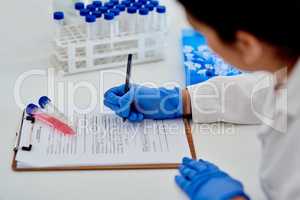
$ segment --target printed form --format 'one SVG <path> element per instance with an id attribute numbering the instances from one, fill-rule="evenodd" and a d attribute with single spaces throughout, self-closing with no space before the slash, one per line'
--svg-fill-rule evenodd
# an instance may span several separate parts
<path id="1" fill-rule="evenodd" d="M 90 114 L 75 117 L 76 130 L 77 134 L 74 136 L 66 136 L 59 133 L 54 129 L 37 121 L 32 125 L 29 121 L 24 120 L 20 145 L 24 146 L 28 146 L 30 140 L 33 148 L 30 152 L 19 150 L 17 154 L 16 159 L 21 167 L 37 167 L 66 166 L 103 165 L 138 164 L 179 163 L 184 156 L 191 156 L 191 155 L 185 131 L 184 123 L 181 119 L 173 120 L 145 120 L 140 123 L 123 122 L 121 118 L 112 114 Z"/>

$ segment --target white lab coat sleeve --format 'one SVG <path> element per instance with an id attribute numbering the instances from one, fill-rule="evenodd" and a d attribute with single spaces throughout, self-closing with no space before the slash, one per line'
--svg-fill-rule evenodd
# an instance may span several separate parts
<path id="1" fill-rule="evenodd" d="M 270 108 L 273 106 L 267 106 L 264 104 L 272 104 L 273 102 L 275 80 L 272 75 L 266 72 L 256 72 L 254 73 L 249 73 L 236 76 L 220 76 L 212 78 L 205 82 L 190 86 L 187 88 L 189 92 L 191 100 L 192 115 L 193 121 L 197 123 L 226 122 L 241 124 L 261 124 L 261 117 L 271 113 L 270 109 L 266 111 L 266 107 Z"/>

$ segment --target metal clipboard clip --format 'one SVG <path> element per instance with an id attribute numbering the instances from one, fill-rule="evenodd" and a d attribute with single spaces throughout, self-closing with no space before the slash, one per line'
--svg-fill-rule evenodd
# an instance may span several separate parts
<path id="1" fill-rule="evenodd" d="M 23 111 L 22 117 L 22 121 L 21 121 L 18 132 L 16 132 L 16 140 L 14 148 L 14 152 L 16 152 L 20 149 L 23 151 L 31 151 L 32 147 L 32 137 L 33 129 L 35 121 L 35 120 L 36 119 L 31 116 L 26 116 L 25 118 L 25 111 Z M 29 138 L 29 142 L 28 146 L 23 146 L 20 148 L 20 142 L 22 134 L 23 130 L 22 132 L 24 121 L 25 120 L 30 121 L 32 125 L 30 131 Z"/>

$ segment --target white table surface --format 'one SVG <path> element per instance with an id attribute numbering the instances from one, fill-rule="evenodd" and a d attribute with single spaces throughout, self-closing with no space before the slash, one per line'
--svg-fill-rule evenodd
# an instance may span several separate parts
<path id="1" fill-rule="evenodd" d="M 185 195 L 178 189 L 174 182 L 174 176 L 178 170 L 148 170 L 126 171 L 89 171 L 16 173 L 11 170 L 12 150 L 14 142 L 14 136 L 21 113 L 21 109 L 15 100 L 14 93 L 15 82 L 22 73 L 35 69 L 47 71 L 48 66 L 48 57 L 50 49 L 51 27 L 50 0 L 29 0 L 25 1 L 13 0 L 1 1 L 0 11 L 1 15 L 0 22 L 1 26 L 0 35 L 0 68 L 1 72 L 0 85 L 1 96 L 0 105 L 0 185 L 0 200 L 13 200 L 58 199 L 62 200 L 67 199 L 77 200 L 86 199 L 164 199 L 186 199 Z M 258 175 L 259 155 L 259 146 L 255 133 L 257 126 L 239 126 L 219 124 L 193 125 L 193 134 L 198 156 L 205 159 L 212 161 L 244 183 L 247 192 L 255 199 L 262 199 L 262 193 L 259 187 Z M 151 82 L 161 86 L 173 84 L 184 86 L 184 77 L 180 51 L 180 30 L 187 25 L 183 12 L 172 0 L 165 0 L 165 4 L 168 6 L 170 22 L 170 33 L 168 38 L 167 59 L 162 62 L 143 65 L 134 67 L 133 72 L 133 80 L 138 83 Z M 101 108 L 102 95 L 105 90 L 124 81 L 124 77 L 105 72 L 105 76 L 101 78 L 101 72 L 88 73 L 61 78 L 56 77 L 54 83 L 56 90 L 59 84 L 67 88 L 67 83 L 77 84 L 85 80 L 96 88 L 97 94 L 97 109 Z M 36 100 L 39 96 L 47 94 L 47 76 L 31 76 L 23 82 L 20 95 L 23 104 Z M 83 108 L 89 104 L 91 97 L 87 89 L 82 88 L 75 91 L 75 104 Z M 113 69 L 118 72 L 124 72 L 124 68 Z"/>

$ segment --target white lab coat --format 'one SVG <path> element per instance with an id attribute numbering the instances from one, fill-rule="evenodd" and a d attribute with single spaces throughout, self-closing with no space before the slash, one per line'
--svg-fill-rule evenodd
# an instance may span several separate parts
<path id="1" fill-rule="evenodd" d="M 279 89 L 275 91 L 276 79 L 270 74 L 264 72 L 260 72 L 232 77 L 216 77 L 205 82 L 188 87 L 191 98 L 192 113 L 193 121 L 197 123 L 203 123 L 220 121 L 244 124 L 262 124 L 262 128 L 259 132 L 258 136 L 262 145 L 262 155 L 260 173 L 261 184 L 267 198 L 274 200 L 286 200 L 291 199 L 295 200 L 300 199 L 300 95 L 300 60 L 285 85 Z"/>

